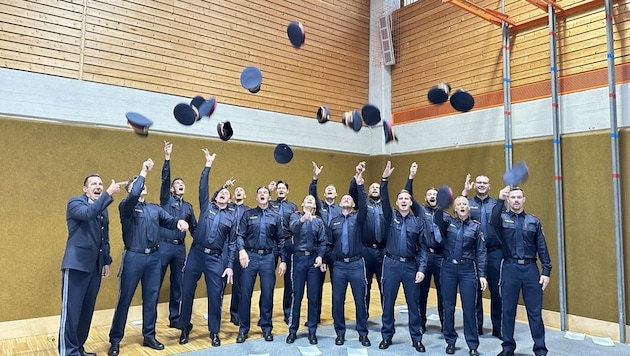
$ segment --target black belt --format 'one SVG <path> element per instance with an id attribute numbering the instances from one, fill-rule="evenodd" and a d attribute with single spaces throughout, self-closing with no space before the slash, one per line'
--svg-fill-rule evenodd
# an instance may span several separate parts
<path id="1" fill-rule="evenodd" d="M 141 248 L 125 247 L 126 250 L 133 252 L 147 254 L 151 254 L 157 251 L 159 246 L 160 245 L 158 245 L 148 248 Z"/>
<path id="2" fill-rule="evenodd" d="M 175 239 L 168 239 L 162 238 L 161 241 L 169 243 L 175 245 L 183 245 L 184 243 L 184 241 L 183 240 Z"/>
<path id="3" fill-rule="evenodd" d="M 246 251 L 254 253 L 261 255 L 265 255 L 270 253 L 273 252 L 273 249 L 253 249 L 249 248 L 251 249 L 246 249 Z"/>
<path id="4" fill-rule="evenodd" d="M 208 255 L 221 255 L 223 251 L 220 249 L 216 249 L 206 248 L 202 246 L 194 244 L 192 246 Z"/>
<path id="5" fill-rule="evenodd" d="M 348 263 L 357 261 L 361 259 L 362 257 L 362 255 L 355 255 L 357 256 L 347 257 L 336 257 L 336 261 Z"/>
<path id="6" fill-rule="evenodd" d="M 536 263 L 536 258 L 525 258 L 521 259 L 509 258 L 504 258 L 504 261 L 508 263 L 510 263 L 522 265 Z"/>
<path id="7" fill-rule="evenodd" d="M 392 254 L 388 252 L 387 251 L 386 256 L 394 260 L 396 260 L 402 262 L 415 262 L 415 257 L 405 257 L 397 255 Z"/>
<path id="8" fill-rule="evenodd" d="M 463 265 L 472 264 L 474 261 L 471 259 L 459 259 L 461 260 L 454 259 L 450 258 L 452 259 L 444 259 L 447 261 L 453 264 L 458 265 Z"/>
<path id="9" fill-rule="evenodd" d="M 381 244 L 375 243 L 365 243 L 364 246 L 370 248 L 377 249 L 381 249 L 385 247 Z"/>
<path id="10" fill-rule="evenodd" d="M 315 253 L 316 252 L 308 251 L 294 251 L 294 254 L 302 255 L 307 256 L 314 255 Z"/>
<path id="11" fill-rule="evenodd" d="M 502 249 L 501 248 L 501 246 L 490 246 L 492 247 L 487 247 L 487 252 L 492 252 L 498 250 Z"/>
<path id="12" fill-rule="evenodd" d="M 429 252 L 435 254 L 440 254 L 440 256 L 443 252 L 443 249 L 428 248 Z"/>

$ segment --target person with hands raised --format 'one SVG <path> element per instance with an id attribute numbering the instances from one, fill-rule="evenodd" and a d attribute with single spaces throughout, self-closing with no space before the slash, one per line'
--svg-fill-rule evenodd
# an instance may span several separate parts
<path id="1" fill-rule="evenodd" d="M 400 285 L 402 284 L 408 310 L 408 325 L 413 347 L 419 352 L 425 352 L 426 350 L 422 342 L 421 320 L 419 313 L 419 284 L 424 279 L 427 260 L 427 248 L 424 239 L 424 221 L 411 212 L 412 200 L 410 193 L 404 189 L 399 192 L 396 199 L 396 210 L 392 209 L 389 199 L 388 186 L 388 180 L 394 169 L 388 161 L 382 175 L 383 184 L 381 190 L 385 223 L 389 228 L 386 237 L 385 257 L 383 263 L 382 281 L 383 309 L 381 334 L 383 338 L 379 345 L 379 349 L 387 349 L 392 343 L 392 339 L 395 332 L 394 323 L 394 306 Z"/>
<path id="2" fill-rule="evenodd" d="M 236 343 L 243 343 L 248 337 L 251 319 L 251 302 L 256 277 L 260 276 L 260 297 L 259 304 L 261 308 L 260 325 L 265 341 L 273 341 L 272 328 L 273 295 L 276 279 L 274 271 L 276 263 L 276 252 L 280 257 L 280 262 L 277 273 L 281 276 L 285 274 L 287 267 L 287 257 L 284 246 L 285 242 L 285 233 L 280 215 L 271 208 L 269 203 L 270 193 L 268 187 L 262 186 L 257 189 L 257 206 L 244 212 L 237 229 L 237 248 L 239 255 L 239 261 L 243 269 L 241 276 L 241 297 L 239 305 L 239 331 L 236 339 Z"/>
<path id="3" fill-rule="evenodd" d="M 210 154 L 209 150 L 204 148 L 205 165 L 202 171 L 199 184 L 200 219 L 183 270 L 183 283 L 180 324 L 181 334 L 179 344 L 186 344 L 189 340 L 189 334 L 192 329 L 191 319 L 193 303 L 197 284 L 203 272 L 206 286 L 208 317 L 208 328 L 211 345 L 217 348 L 221 343 L 218 335 L 220 330 L 224 278 L 230 285 L 233 281 L 233 266 L 236 247 L 236 216 L 228 210 L 228 204 L 230 200 L 230 191 L 225 188 L 220 189 L 213 200 L 210 200 L 209 191 L 209 176 L 216 154 Z M 227 246 L 226 251 L 223 246 Z"/>
<path id="4" fill-rule="evenodd" d="M 367 210 L 366 196 L 363 185 L 364 181 L 361 171 L 354 176 L 353 180 L 356 187 L 358 196 L 357 211 L 354 210 L 355 202 L 350 194 L 342 196 L 340 203 L 342 213 L 332 218 L 331 222 L 327 229 L 332 246 L 331 257 L 334 261 L 334 271 L 332 275 L 332 313 L 336 335 L 335 344 L 339 346 L 345 343 L 346 326 L 344 313 L 346 292 L 349 283 L 351 288 L 356 312 L 356 329 L 359 335 L 359 341 L 364 346 L 370 346 L 371 344 L 368 338 L 366 296 L 365 262 L 364 262 L 360 227 L 365 223 Z"/>
<path id="5" fill-rule="evenodd" d="M 112 179 L 110 186 L 105 190 L 102 180 L 98 174 L 94 173 L 87 176 L 83 182 L 83 194 L 69 199 L 67 204 L 66 215 L 68 234 L 64 255 L 61 263 L 62 279 L 62 285 L 60 323 L 58 345 L 59 354 L 63 356 L 73 356 L 96 355 L 85 351 L 84 345 L 88 337 L 97 297 L 102 279 L 109 276 L 112 259 L 110 254 L 109 233 L 109 218 L 107 208 L 113 201 L 113 195 L 119 192 L 126 182 L 116 182 Z"/>
<path id="6" fill-rule="evenodd" d="M 331 221 L 334 216 L 341 214 L 341 208 L 335 201 L 337 194 L 336 187 L 332 184 L 327 185 L 324 192 L 324 200 L 318 198 L 317 187 L 319 176 L 325 166 L 318 166 L 313 160 L 313 173 L 312 180 L 309 186 L 308 194 L 312 195 L 316 200 L 317 205 L 316 212 L 321 218 L 327 227 L 329 226 Z M 323 258 L 328 267 L 327 270 L 331 276 L 332 274 L 333 262 L 329 254 Z M 322 300 L 323 294 L 323 285 L 325 281 L 325 272 L 321 274 L 321 284 L 319 296 L 320 301 Z M 317 322 L 320 323 L 321 309 L 321 302 L 319 303 Z"/>
<path id="7" fill-rule="evenodd" d="M 514 329 L 519 296 L 522 292 L 532 338 L 534 342 L 533 351 L 536 356 L 547 355 L 548 351 L 545 342 L 545 331 L 542 316 L 543 292 L 549 283 L 552 266 L 540 220 L 533 215 L 524 211 L 525 196 L 522 188 L 506 186 L 499 193 L 498 202 L 492 210 L 490 223 L 497 231 L 503 245 L 503 259 L 501 270 L 500 292 L 503 299 L 502 318 L 502 333 L 503 337 L 502 350 L 499 356 L 513 356 L 516 348 L 516 343 L 514 339 Z M 509 208 L 507 212 L 502 209 L 507 199 Z M 540 259 L 542 271 L 538 268 L 537 259 Z"/>
<path id="8" fill-rule="evenodd" d="M 471 219 L 468 201 L 467 197 L 459 196 L 454 201 L 455 217 L 443 213 L 442 207 L 434 215 L 434 222 L 438 226 L 443 237 L 444 255 L 441 270 L 441 282 L 444 311 L 443 333 L 447 343 L 446 354 L 455 354 L 455 345 L 458 335 L 455 329 L 454 315 L 458 287 L 459 291 L 463 313 L 464 333 L 470 356 L 479 356 L 478 350 L 479 340 L 475 306 L 477 295 L 477 289 L 485 290 L 487 286 L 486 271 L 486 250 L 484 236 L 479 223 Z"/>
<path id="9" fill-rule="evenodd" d="M 422 333 L 426 332 L 428 295 L 431 288 L 431 278 L 434 282 L 437 296 L 437 309 L 441 325 L 443 325 L 443 304 L 440 277 L 441 266 L 443 261 L 443 253 L 442 236 L 440 230 L 434 222 L 433 217 L 438 208 L 437 203 L 437 190 L 433 187 L 428 188 L 425 193 L 425 204 L 421 205 L 413 198 L 413 181 L 417 172 L 418 165 L 414 161 L 410 167 L 410 173 L 405 188 L 411 196 L 412 202 L 412 210 L 415 215 L 424 220 L 425 228 L 425 242 L 428 250 L 427 257 L 427 262 L 424 279 L 420 284 L 419 289 L 420 313 Z"/>
<path id="10" fill-rule="evenodd" d="M 169 327 L 177 328 L 179 323 L 179 308 L 181 299 L 182 287 L 182 269 L 186 258 L 185 231 L 172 230 L 160 227 L 159 231 L 160 235 L 160 248 L 158 249 L 161 259 L 161 286 L 164 281 L 167 269 L 170 269 L 169 304 Z M 171 182 L 171 166 L 170 166 L 173 144 L 168 141 L 164 141 L 164 161 L 162 169 L 160 196 L 160 206 L 174 217 L 185 220 L 189 225 L 189 229 L 192 235 L 197 224 L 192 205 L 184 199 L 185 190 L 186 186 L 182 178 L 174 178 Z"/>
<path id="11" fill-rule="evenodd" d="M 292 260 L 291 277 L 293 284 L 293 290 L 291 312 L 289 319 L 289 330 L 286 342 L 290 344 L 295 341 L 299 323 L 301 307 L 305 286 L 307 286 L 307 298 L 308 302 L 307 315 L 308 339 L 310 344 L 317 344 L 316 332 L 317 328 L 319 306 L 321 302 L 320 293 L 322 275 L 326 270 L 326 265 L 323 260 L 328 248 L 328 239 L 325 232 L 325 225 L 322 219 L 316 215 L 316 198 L 308 194 L 304 199 L 302 205 L 303 213 L 294 213 L 291 217 L 290 225 L 294 238 L 294 252 Z"/>
<path id="12" fill-rule="evenodd" d="M 365 271 L 367 283 L 367 293 L 366 302 L 369 310 L 372 280 L 376 277 L 376 281 L 378 285 L 380 294 L 381 304 L 382 305 L 383 298 L 381 285 L 383 260 L 385 251 L 385 238 L 389 227 L 386 223 L 383 214 L 383 202 L 381 198 L 381 193 L 386 180 L 381 180 L 381 183 L 373 183 L 369 186 L 367 204 L 367 214 L 365 223 L 361 227 L 361 232 L 363 248 L 363 252 L 366 267 Z M 350 181 L 349 193 L 356 202 L 358 198 L 357 187 L 354 179 Z M 355 171 L 357 175 L 361 175 L 365 170 L 366 163 L 363 161 L 356 166 Z"/>
<path id="13" fill-rule="evenodd" d="M 123 260 L 118 274 L 120 281 L 119 294 L 109 335 L 110 347 L 108 351 L 108 356 L 117 356 L 119 352 L 119 345 L 123 337 L 130 304 L 138 284 L 142 283 L 142 300 L 143 318 L 142 323 L 143 345 L 156 350 L 164 350 L 164 345 L 157 340 L 155 334 L 155 328 L 157 316 L 157 306 L 160 284 L 161 263 L 160 256 L 157 252 L 159 245 L 159 228 L 163 227 L 174 230 L 185 231 L 190 227 L 185 220 L 173 217 L 158 205 L 145 202 L 147 191 L 145 180 L 147 174 L 155 165 L 150 158 L 143 162 L 141 172 L 129 180 L 127 186 L 128 196 L 120 202 L 119 208 L 124 246 Z"/>
<path id="14" fill-rule="evenodd" d="M 471 175 L 467 174 L 462 193 L 462 196 L 467 196 L 470 190 L 474 189 L 476 193 L 474 197 L 469 198 L 470 214 L 471 218 L 479 222 L 486 241 L 487 257 L 487 270 L 488 288 L 490 292 L 490 313 L 492 324 L 492 335 L 500 339 L 502 338 L 501 333 L 502 298 L 499 292 L 500 271 L 502 258 L 501 243 L 496 231 L 489 223 L 491 211 L 497 203 L 497 200 L 489 196 L 491 186 L 489 178 L 483 175 L 477 176 L 474 181 L 471 181 Z M 483 293 L 479 288 L 476 306 L 477 322 L 479 334 L 483 335 L 483 303 L 482 301 Z"/>

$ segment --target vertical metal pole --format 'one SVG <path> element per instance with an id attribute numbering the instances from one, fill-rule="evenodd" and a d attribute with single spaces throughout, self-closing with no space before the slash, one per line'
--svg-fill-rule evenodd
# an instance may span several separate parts
<path id="1" fill-rule="evenodd" d="M 557 58 L 556 41 L 556 18 L 554 8 L 548 4 L 549 41 L 550 53 L 551 94 L 552 104 L 551 104 L 553 123 L 553 140 L 554 162 L 555 197 L 556 205 L 556 224 L 558 256 L 559 294 L 560 320 L 560 328 L 563 332 L 567 330 L 566 292 L 566 271 L 564 234 L 562 180 L 561 147 L 558 84 Z"/>
<path id="2" fill-rule="evenodd" d="M 613 192 L 614 215 L 615 221 L 616 260 L 617 280 L 619 338 L 621 343 L 626 343 L 626 323 L 625 300 L 624 269 L 623 244 L 621 207 L 620 175 L 619 170 L 619 149 L 617 119 L 616 100 L 616 87 L 614 55 L 614 48 L 612 22 L 612 4 L 610 0 L 605 0 L 607 51 L 608 73 L 609 101 L 610 123 L 611 151 Z"/>
<path id="3" fill-rule="evenodd" d="M 503 85 L 504 107 L 504 121 L 505 141 L 504 145 L 506 170 L 511 168 L 512 164 L 512 123 L 511 100 L 511 88 L 510 65 L 510 49 L 509 24 L 505 22 L 502 22 L 502 43 L 503 65 Z M 502 0 L 501 5 L 501 11 L 505 14 L 505 0 Z"/>

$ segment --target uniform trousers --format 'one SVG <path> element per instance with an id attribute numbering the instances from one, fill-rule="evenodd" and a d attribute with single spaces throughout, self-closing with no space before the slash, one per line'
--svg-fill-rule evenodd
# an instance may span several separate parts
<path id="1" fill-rule="evenodd" d="M 412 258 L 404 262 L 390 258 L 386 256 L 383 261 L 382 278 L 381 284 L 382 288 L 383 304 L 382 324 L 381 333 L 384 340 L 391 340 L 395 332 L 394 321 L 394 305 L 397 297 L 400 284 L 402 284 L 406 302 L 408 309 L 408 319 L 409 331 L 413 344 L 422 340 L 422 334 L 421 330 L 418 299 L 419 291 L 419 285 L 415 283 L 415 278 L 417 270 L 417 265 L 416 260 Z"/>
<path id="2" fill-rule="evenodd" d="M 125 251 L 124 252 L 119 273 L 120 286 L 119 287 L 119 296 L 114 315 L 109 335 L 109 339 L 110 343 L 119 343 L 124 336 L 125 326 L 127 319 L 129 307 L 138 284 L 141 283 L 142 293 L 142 335 L 146 338 L 154 338 L 157 315 L 157 304 L 159 295 L 160 279 L 160 255 L 156 252 L 148 254 Z"/>
<path id="3" fill-rule="evenodd" d="M 223 272 L 223 257 L 219 254 L 207 254 L 198 248 L 194 247 L 190 249 L 183 271 L 183 291 L 181 305 L 179 328 L 183 329 L 191 326 L 191 318 L 194 299 L 198 281 L 203 273 L 206 286 L 207 298 L 208 324 L 208 332 L 216 334 L 220 331 L 223 292 L 223 279 L 221 276 Z"/>
<path id="4" fill-rule="evenodd" d="M 540 276 L 537 264 L 533 263 L 521 265 L 504 261 L 502 265 L 501 274 L 500 289 L 503 300 L 502 330 L 503 340 L 502 346 L 504 351 L 514 351 L 516 347 L 516 343 L 514 339 L 514 331 L 517 307 L 519 295 L 522 291 L 523 300 L 527 313 L 530 330 L 534 342 L 533 351 L 536 356 L 546 355 L 548 351 L 545 344 L 545 331 L 541 313 L 542 313 L 543 291 L 539 282 Z"/>
<path id="5" fill-rule="evenodd" d="M 332 310 L 334 326 L 337 336 L 345 336 L 346 327 L 345 318 L 345 300 L 348 283 L 350 285 L 354 300 L 356 315 L 356 330 L 360 336 L 367 336 L 368 332 L 367 327 L 367 319 L 366 296 L 367 281 L 365 277 L 365 266 L 364 259 L 361 258 L 353 262 L 335 261 L 334 266 L 334 272 L 332 275 Z"/>
<path id="6" fill-rule="evenodd" d="M 325 282 L 326 272 L 322 272 L 324 273 L 321 273 L 320 288 L 318 299 L 319 299 L 320 303 L 318 307 L 317 316 L 317 318 L 318 324 L 321 320 L 321 314 L 323 295 L 323 291 L 324 287 L 323 286 Z M 335 259 L 333 256 L 332 258 L 328 257 L 329 258 L 324 257 L 324 261 L 323 261 L 327 266 L 327 271 L 332 286 L 332 276 L 334 267 Z"/>
<path id="7" fill-rule="evenodd" d="M 440 279 L 440 271 L 443 258 L 441 253 L 428 253 L 428 257 L 427 266 L 425 272 L 425 278 L 419 285 L 419 291 L 420 295 L 419 297 L 420 303 L 419 303 L 421 323 L 422 327 L 426 329 L 427 317 L 427 305 L 429 292 L 431 285 L 431 278 L 434 281 L 437 295 L 437 306 L 440 322 L 443 326 L 444 315 L 443 317 L 443 302 L 442 289 Z"/>
<path id="8" fill-rule="evenodd" d="M 260 297 L 259 301 L 260 311 L 260 320 L 259 325 L 263 332 L 271 332 L 273 327 L 272 322 L 273 294 L 276 280 L 275 267 L 276 257 L 274 253 L 268 253 L 263 255 L 253 252 L 248 252 L 250 261 L 248 266 L 242 270 L 241 279 L 241 297 L 239 305 L 239 333 L 248 333 L 250 329 L 251 315 L 251 302 L 256 277 L 260 276 Z"/>
<path id="9" fill-rule="evenodd" d="M 367 285 L 367 291 L 366 304 L 368 311 L 368 319 L 369 317 L 369 309 L 371 292 L 371 288 L 373 277 L 376 276 L 376 280 L 378 284 L 378 288 L 380 293 L 380 299 L 381 305 L 383 301 L 383 297 L 381 285 L 383 266 L 383 261 L 385 250 L 384 248 L 374 248 L 370 246 L 363 246 L 363 254 L 365 261 L 365 265 Z"/>
<path id="10" fill-rule="evenodd" d="M 499 286 L 500 272 L 502 257 L 502 250 L 499 248 L 495 249 L 492 249 L 487 252 L 487 268 L 486 273 L 487 275 L 488 287 L 490 294 L 490 313 L 492 324 L 492 333 L 496 335 L 500 335 L 501 331 L 502 300 L 499 291 Z M 483 303 L 482 299 L 483 291 L 478 289 L 477 303 L 476 306 L 478 329 L 482 331 L 483 323 Z"/>
<path id="11" fill-rule="evenodd" d="M 287 263 L 287 268 L 285 273 L 283 276 L 284 285 L 283 292 L 283 302 L 282 300 L 283 313 L 285 320 L 289 319 L 291 312 L 292 299 L 293 291 L 293 287 L 291 277 L 291 263 Z M 285 240 L 285 246 L 286 255 L 289 261 L 293 253 L 293 244 L 292 239 L 289 238 Z"/>
<path id="12" fill-rule="evenodd" d="M 239 321 L 239 307 L 241 291 L 241 280 L 242 268 L 238 259 L 236 259 L 233 264 L 233 283 L 231 287 L 230 314 L 231 319 Z"/>
<path id="13" fill-rule="evenodd" d="M 58 350 L 60 355 L 69 356 L 81 356 L 84 351 L 83 347 L 88 337 L 98 292 L 101 284 L 101 272 L 98 267 L 96 262 L 94 268 L 91 272 L 85 272 L 72 269 L 62 269 L 61 293 L 61 317 L 60 322 Z"/>
<path id="14" fill-rule="evenodd" d="M 169 318 L 170 324 L 178 325 L 179 315 L 179 305 L 181 300 L 182 290 L 182 270 L 186 256 L 186 248 L 184 243 L 176 245 L 163 241 L 158 250 L 161 260 L 161 278 L 160 289 L 164 280 L 167 268 L 170 268 L 169 304 Z"/>
<path id="15" fill-rule="evenodd" d="M 464 335 L 469 349 L 477 349 L 479 344 L 475 305 L 477 296 L 478 282 L 475 263 L 471 261 L 467 260 L 459 264 L 453 264 L 450 260 L 444 259 L 441 268 L 441 282 L 444 311 L 444 316 L 443 333 L 447 344 L 455 344 L 458 337 L 454 324 L 454 316 L 458 286 L 463 312 Z"/>
<path id="16" fill-rule="evenodd" d="M 289 333 L 296 333 L 299 328 L 301 306 L 304 294 L 305 286 L 307 291 L 307 299 L 308 303 L 307 312 L 307 324 L 309 334 L 315 334 L 317 329 L 318 311 L 320 308 L 321 299 L 319 297 L 321 286 L 321 275 L 323 274 L 318 267 L 313 266 L 315 262 L 316 254 L 312 253 L 308 256 L 302 253 L 298 252 L 292 256 L 292 271 L 291 275 L 293 288 L 292 304 L 291 313 L 289 319 Z"/>

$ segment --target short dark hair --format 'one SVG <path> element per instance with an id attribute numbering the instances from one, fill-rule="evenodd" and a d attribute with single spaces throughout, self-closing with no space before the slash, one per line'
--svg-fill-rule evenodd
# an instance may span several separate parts
<path id="1" fill-rule="evenodd" d="M 410 195 L 411 195 L 408 190 L 404 189 L 403 189 L 399 191 L 397 195 L 397 197 L 401 194 L 406 193 Z"/>
<path id="2" fill-rule="evenodd" d="M 184 180 L 182 178 L 176 177 L 178 178 L 174 178 L 171 183 L 171 187 L 172 187 L 174 183 L 178 180 L 179 180 L 183 181 L 181 182 L 184 183 Z"/>
<path id="3" fill-rule="evenodd" d="M 85 177 L 83 184 L 84 186 L 88 186 L 87 185 L 89 178 L 95 177 L 99 177 L 100 179 L 100 175 L 97 173 L 93 173 L 89 174 L 89 175 Z"/>
<path id="4" fill-rule="evenodd" d="M 260 190 L 260 189 L 264 188 L 265 189 L 269 192 L 269 188 L 266 186 L 259 186 L 256 190 L 257 194 Z"/>
<path id="5" fill-rule="evenodd" d="M 279 180 L 276 184 L 276 188 L 279 184 L 283 184 L 285 185 L 287 189 L 289 189 L 289 185 L 288 184 L 286 181 Z"/>
<path id="6" fill-rule="evenodd" d="M 523 195 L 525 194 L 523 189 L 521 187 L 517 186 L 516 186 L 512 188 L 511 187 L 510 193 L 511 191 L 520 190 L 523 194 Z"/>

